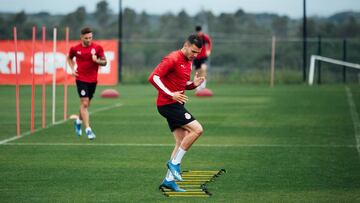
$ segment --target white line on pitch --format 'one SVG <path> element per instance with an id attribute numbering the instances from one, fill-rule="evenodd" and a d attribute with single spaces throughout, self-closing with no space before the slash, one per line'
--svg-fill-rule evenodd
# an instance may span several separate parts
<path id="1" fill-rule="evenodd" d="M 33 131 L 34 132 L 28 131 L 24 133 L 19 136 L 16 136 L 3 140 L 0 141 L 0 145 L 5 144 L 12 141 L 16 140 L 31 134 L 37 132 L 50 128 L 57 125 L 62 124 L 69 120 L 70 119 L 65 119 L 67 120 L 64 120 L 56 122 L 53 124 L 48 125 L 44 128 L 39 128 Z M 95 113 L 112 109 L 118 107 L 122 106 L 121 102 L 116 104 L 105 107 L 99 108 L 94 110 L 89 113 L 90 115 Z"/>
<path id="2" fill-rule="evenodd" d="M 360 159 L 360 124 L 359 117 L 357 111 L 356 106 L 354 102 L 352 94 L 350 89 L 347 86 L 345 87 L 348 100 L 349 107 L 350 112 L 354 127 L 354 134 L 356 142 L 356 146 Z"/>
<path id="3" fill-rule="evenodd" d="M 7 143 L 6 145 L 30 146 L 118 146 L 123 147 L 121 146 L 140 147 L 172 147 L 175 145 L 173 144 L 163 144 L 157 143 L 159 144 L 153 143 L 155 144 L 147 143 L 98 143 L 94 142 L 90 143 L 42 143 L 36 142 L 34 143 Z M 353 145 L 299 145 L 293 144 L 295 145 L 273 144 L 195 144 L 194 147 L 266 147 L 273 148 L 271 147 L 278 148 L 354 148 L 357 146 Z"/>

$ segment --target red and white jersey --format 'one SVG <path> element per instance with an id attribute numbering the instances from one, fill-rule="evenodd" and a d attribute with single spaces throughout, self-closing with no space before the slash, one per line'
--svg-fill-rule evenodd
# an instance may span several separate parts
<path id="1" fill-rule="evenodd" d="M 92 59 L 93 54 L 97 56 L 97 58 L 103 58 L 105 57 L 103 48 L 99 45 L 96 44 L 92 42 L 88 47 L 84 47 L 80 42 L 78 45 L 71 47 L 69 52 L 69 56 L 72 60 L 75 56 L 76 58 L 78 76 L 75 78 L 80 81 L 92 83 L 97 82 L 99 64 L 95 63 Z"/>
<path id="2" fill-rule="evenodd" d="M 212 42 L 210 38 L 207 34 L 201 32 L 199 36 L 202 40 L 203 44 L 203 46 L 200 53 L 197 55 L 196 59 L 200 59 L 208 57 L 206 54 L 206 53 L 209 49 L 210 52 L 212 49 Z"/>
<path id="3" fill-rule="evenodd" d="M 177 102 L 177 101 L 172 99 L 173 92 L 181 91 L 188 90 L 196 88 L 191 81 L 190 83 L 192 61 L 188 60 L 181 50 L 171 52 L 171 53 L 162 59 L 162 60 L 151 74 L 148 79 L 151 84 L 158 90 L 157 106 L 161 106 Z"/>

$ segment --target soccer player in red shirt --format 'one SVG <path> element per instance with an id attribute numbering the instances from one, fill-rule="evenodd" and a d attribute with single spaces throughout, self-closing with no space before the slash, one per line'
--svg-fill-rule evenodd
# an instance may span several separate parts
<path id="1" fill-rule="evenodd" d="M 211 53 L 212 47 L 212 42 L 210 37 L 202 31 L 202 27 L 200 26 L 196 26 L 195 29 L 196 32 L 198 36 L 199 36 L 203 43 L 203 46 L 201 51 L 194 60 L 193 62 L 194 64 L 195 70 L 199 71 L 200 76 L 205 77 L 205 79 L 207 75 L 207 67 L 206 62 Z M 206 79 L 205 80 L 197 89 L 198 90 L 204 89 L 206 86 Z"/>
<path id="2" fill-rule="evenodd" d="M 192 60 L 202 51 L 202 42 L 197 35 L 190 35 L 181 49 L 173 52 L 166 56 L 162 60 L 148 78 L 149 82 L 158 90 L 157 105 L 157 109 L 162 116 L 167 119 L 168 125 L 174 136 L 175 140 L 175 146 L 170 159 L 167 163 L 168 170 L 165 178 L 160 186 L 179 192 L 185 191 L 177 186 L 175 179 L 182 181 L 180 173 L 180 164 L 182 158 L 192 145 L 199 137 L 203 133 L 203 129 L 200 123 L 184 108 L 184 104 L 188 101 L 188 97 L 184 94 L 184 90 L 190 90 L 194 89 L 204 81 L 204 77 L 201 77 L 196 73 L 192 82 L 190 80 L 192 65 Z"/>
<path id="3" fill-rule="evenodd" d="M 80 109 L 79 118 L 75 122 L 75 130 L 77 135 L 81 136 L 82 132 L 81 127 L 82 122 L 85 127 L 85 131 L 88 137 L 88 139 L 92 140 L 96 137 L 90 126 L 89 117 L 88 107 L 90 106 L 90 102 L 93 97 L 97 85 L 97 81 L 98 71 L 99 66 L 106 66 L 107 62 L 105 57 L 103 48 L 99 45 L 92 42 L 93 37 L 92 28 L 86 27 L 81 30 L 80 38 L 82 42 L 70 48 L 69 54 L 67 60 L 72 71 L 72 74 L 76 77 L 76 81 L 77 89 L 80 99 Z M 76 61 L 77 68 L 75 68 L 75 64 L 74 57 Z"/>

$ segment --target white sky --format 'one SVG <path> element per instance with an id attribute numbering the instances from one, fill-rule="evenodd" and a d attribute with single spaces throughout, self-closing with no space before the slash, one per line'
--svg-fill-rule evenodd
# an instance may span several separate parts
<path id="1" fill-rule="evenodd" d="M 150 14 L 161 14 L 167 12 L 177 13 L 183 9 L 189 14 L 192 15 L 198 12 L 202 9 L 207 10 L 211 10 L 214 14 L 219 14 L 223 12 L 234 12 L 240 8 L 247 12 L 256 13 L 263 12 L 276 13 L 282 15 L 287 15 L 293 18 L 298 18 L 302 17 L 303 7 L 303 0 L 122 0 L 123 4 L 123 8 L 128 7 L 134 9 L 138 12 L 145 11 Z M 85 6 L 88 13 L 89 12 L 94 12 L 96 5 L 100 0 L 18 0 L 0 0 L 0 12 L 18 12 L 23 10 L 27 13 L 34 13 L 42 11 L 46 11 L 55 14 L 65 14 L 75 10 L 80 6 Z M 356 11 L 360 12 L 360 0 L 307 0 L 307 13 L 310 17 L 314 15 L 321 16 L 328 16 L 341 11 Z M 119 9 L 119 0 L 107 0 L 112 10 L 117 13 Z"/>

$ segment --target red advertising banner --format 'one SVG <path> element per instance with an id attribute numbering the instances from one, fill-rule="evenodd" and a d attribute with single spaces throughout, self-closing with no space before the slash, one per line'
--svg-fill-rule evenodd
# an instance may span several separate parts
<path id="1" fill-rule="evenodd" d="M 34 63 L 35 84 L 41 84 L 42 82 L 43 74 L 45 74 L 45 78 L 46 84 L 52 84 L 52 75 L 56 69 L 56 84 L 63 84 L 66 76 L 67 78 L 68 84 L 75 84 L 75 79 L 71 74 L 71 70 L 66 63 L 66 59 L 69 50 L 65 50 L 65 41 L 57 41 L 55 55 L 53 52 L 53 41 L 46 41 L 45 48 L 45 73 L 43 73 L 43 55 L 42 44 L 41 40 L 38 40 L 35 45 L 34 60 L 32 54 L 32 40 L 18 40 L 18 51 L 17 56 L 18 62 L 19 84 L 23 85 L 27 85 L 31 84 L 33 71 L 32 68 Z M 99 66 L 98 85 L 116 85 L 118 80 L 118 63 L 117 65 L 118 58 L 117 53 L 118 51 L 117 40 L 95 40 L 94 42 L 102 46 L 104 50 L 107 61 L 107 66 Z M 3 84 L 12 85 L 16 83 L 15 54 L 13 41 L 4 41 L 0 41 L 0 85 Z M 69 48 L 81 42 L 79 41 L 69 41 Z M 64 70 L 66 66 L 68 70 Z"/>

